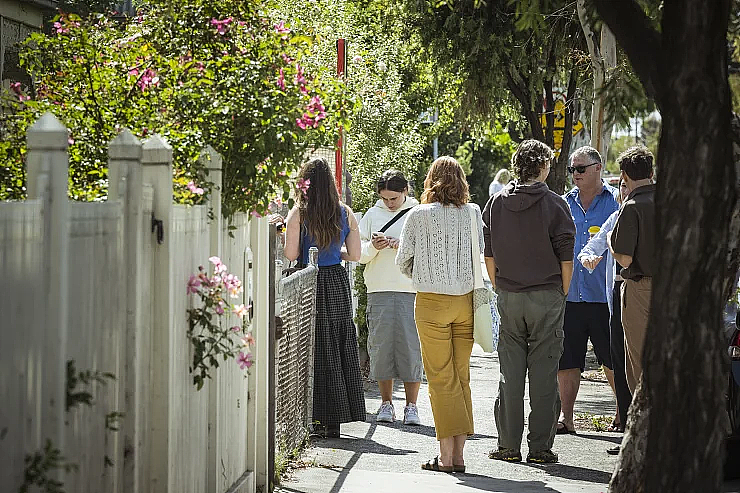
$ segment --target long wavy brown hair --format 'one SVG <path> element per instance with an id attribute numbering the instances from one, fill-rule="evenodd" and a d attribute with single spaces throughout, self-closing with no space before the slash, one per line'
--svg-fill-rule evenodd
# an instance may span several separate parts
<path id="1" fill-rule="evenodd" d="M 469 186 L 466 179 L 464 171 L 458 162 L 453 158 L 449 156 L 442 156 L 435 160 L 430 167 L 427 173 L 424 183 L 424 191 L 421 196 L 421 204 L 439 202 L 444 205 L 450 205 L 461 206 L 469 202 L 470 197 L 469 192 Z"/>
<path id="2" fill-rule="evenodd" d="M 341 231 L 342 219 L 341 209 L 342 205 L 339 198 L 333 175 L 326 159 L 320 157 L 311 159 L 302 166 L 298 176 L 302 180 L 311 180 L 307 192 L 298 194 L 297 201 L 302 223 L 306 225 L 308 232 L 315 241 L 317 246 L 321 251 L 339 240 Z"/>

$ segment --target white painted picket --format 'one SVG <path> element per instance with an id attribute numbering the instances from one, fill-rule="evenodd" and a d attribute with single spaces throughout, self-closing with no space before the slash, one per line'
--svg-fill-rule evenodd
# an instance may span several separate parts
<path id="1" fill-rule="evenodd" d="M 208 204 L 194 207 L 172 204 L 172 149 L 157 135 L 142 144 L 126 129 L 109 145 L 109 201 L 101 203 L 71 203 L 67 198 L 67 129 L 49 113 L 45 115 L 28 131 L 28 202 L 0 204 L 0 470 L 0 484 L 16 492 L 23 480 L 25 458 L 43 451 L 47 441 L 77 468 L 69 473 L 54 467 L 47 475 L 64 483 L 63 491 L 79 493 L 201 493 L 250 492 L 267 483 L 267 370 L 259 365 L 267 360 L 269 300 L 268 232 L 267 222 L 237 215 L 226 225 L 221 218 L 221 157 L 209 147 L 202 153 L 216 188 Z M 186 293 L 187 279 L 216 254 L 244 283 L 245 291 L 235 303 L 253 304 L 254 365 L 248 374 L 232 360 L 225 361 L 200 392 L 195 389 L 189 369 L 193 353 L 187 337 L 187 310 L 198 302 Z M 80 403 L 65 411 L 66 362 L 73 361 L 76 370 L 115 374 L 115 378 L 76 389 L 91 389 L 93 404 Z M 225 327 L 239 324 L 237 317 L 230 315 Z"/>

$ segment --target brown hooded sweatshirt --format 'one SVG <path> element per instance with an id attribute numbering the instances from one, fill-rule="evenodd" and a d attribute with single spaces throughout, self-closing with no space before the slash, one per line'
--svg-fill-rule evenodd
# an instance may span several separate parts
<path id="1" fill-rule="evenodd" d="M 512 181 L 499 193 L 489 199 L 483 212 L 485 256 L 494 258 L 496 265 L 496 287 L 507 291 L 523 292 L 558 288 L 562 289 L 561 262 L 573 260 L 576 229 L 566 200 L 551 191 L 543 181 L 525 186 Z"/>

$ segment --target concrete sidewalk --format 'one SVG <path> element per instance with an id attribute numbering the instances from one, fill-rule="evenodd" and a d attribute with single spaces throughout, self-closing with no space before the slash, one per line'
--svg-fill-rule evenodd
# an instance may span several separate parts
<path id="1" fill-rule="evenodd" d="M 498 444 L 493 415 L 493 407 L 498 385 L 499 372 L 497 356 L 484 354 L 476 345 L 471 360 L 471 383 L 476 434 L 466 444 L 466 474 L 448 474 L 421 471 L 420 464 L 438 454 L 426 384 L 422 384 L 418 402 L 423 427 L 404 426 L 401 422 L 404 402 L 403 385 L 397 385 L 394 393 L 397 421 L 393 424 L 375 424 L 373 415 L 381 403 L 376 384 L 366 386 L 367 417 L 365 422 L 344 424 L 341 429 L 342 435 L 340 439 L 314 439 L 297 466 L 275 491 L 284 492 L 326 493 L 345 492 L 349 493 L 442 492 L 468 492 L 474 490 L 497 492 L 528 492 L 594 493 L 605 492 L 617 459 L 604 451 L 620 441 L 621 434 L 582 430 L 576 435 L 557 435 L 553 450 L 560 455 L 560 463 L 551 465 L 513 464 L 488 459 L 487 452 Z M 575 411 L 612 416 L 615 410 L 614 398 L 606 383 L 583 380 Z M 522 454 L 526 457 L 526 438 L 522 446 Z"/>

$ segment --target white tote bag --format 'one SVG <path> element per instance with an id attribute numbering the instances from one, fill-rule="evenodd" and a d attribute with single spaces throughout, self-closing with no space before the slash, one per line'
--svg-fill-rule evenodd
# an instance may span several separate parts
<path id="1" fill-rule="evenodd" d="M 480 259 L 480 255 L 478 233 L 478 228 L 475 211 L 470 205 L 468 208 L 471 219 L 471 238 L 473 267 L 474 287 L 473 296 L 474 330 L 473 332 L 474 342 L 480 345 L 484 352 L 490 353 L 494 351 L 493 330 L 493 319 L 491 307 L 491 303 L 493 296 L 491 290 L 484 284 Z"/>

